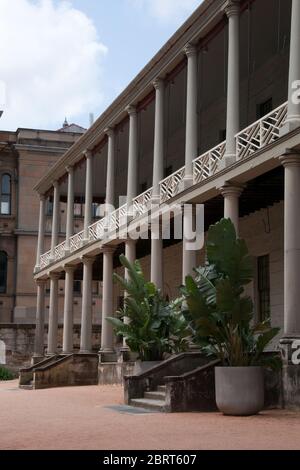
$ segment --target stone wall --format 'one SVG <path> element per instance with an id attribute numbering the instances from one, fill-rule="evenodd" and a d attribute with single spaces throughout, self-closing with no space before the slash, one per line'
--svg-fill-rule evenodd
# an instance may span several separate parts
<path id="1" fill-rule="evenodd" d="M 6 348 L 6 366 L 13 371 L 17 373 L 20 367 L 25 367 L 29 366 L 34 349 L 35 325 L 11 324 L 0 324 L 0 341 L 4 341 Z M 94 353 L 99 351 L 101 342 L 101 327 L 97 325 L 94 325 L 92 339 Z M 75 324 L 74 328 L 73 337 L 74 349 L 79 351 L 80 343 L 80 326 Z M 63 329 L 61 324 L 58 331 L 58 347 L 62 348 L 62 339 Z M 47 330 L 45 327 L 45 348 L 47 344 Z"/>

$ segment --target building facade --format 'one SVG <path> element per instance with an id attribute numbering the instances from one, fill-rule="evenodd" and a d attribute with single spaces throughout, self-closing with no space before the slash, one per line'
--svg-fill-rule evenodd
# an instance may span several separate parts
<path id="1" fill-rule="evenodd" d="M 111 326 L 106 321 L 122 301 L 122 294 L 112 282 L 113 269 L 120 270 L 118 258 L 122 252 L 131 260 L 139 259 L 149 278 L 171 298 L 178 294 L 178 288 L 188 274 L 205 259 L 204 249 L 194 251 L 188 250 L 186 240 L 162 240 L 162 236 L 135 240 L 123 235 L 124 218 L 129 207 L 134 207 L 130 217 L 148 230 L 148 215 L 151 204 L 203 204 L 205 209 L 205 230 L 224 216 L 232 219 L 238 232 L 247 242 L 254 260 L 256 276 L 250 290 L 255 302 L 256 316 L 260 319 L 270 318 L 273 325 L 281 327 L 281 335 L 273 346 L 277 348 L 280 340 L 284 352 L 287 380 L 299 380 L 299 369 L 290 360 L 294 340 L 300 336 L 300 318 L 298 310 L 300 234 L 298 211 L 300 200 L 300 103 L 296 93 L 300 76 L 299 45 L 300 29 L 300 0 L 205 0 L 193 14 L 123 92 L 71 149 L 70 148 L 35 187 L 40 196 L 40 215 L 37 257 L 34 276 L 37 286 L 37 322 L 35 356 L 40 359 L 45 353 L 43 340 L 46 284 L 50 282 L 50 304 L 47 354 L 57 353 L 57 328 L 59 316 L 63 314 L 64 330 L 63 353 L 73 352 L 72 342 L 74 279 L 83 279 L 83 292 L 81 318 L 81 353 L 91 352 L 92 299 L 93 281 L 101 281 L 102 287 L 102 335 L 100 347 L 102 354 L 112 353 L 116 346 Z M 50 195 L 53 199 L 52 239 L 45 246 L 45 204 Z M 85 200 L 84 222 L 82 231 L 75 230 L 73 206 L 75 199 Z M 92 221 L 93 207 L 104 202 L 116 209 L 96 222 Z M 62 202 L 66 201 L 66 237 L 59 237 L 59 215 Z M 60 281 L 65 283 L 64 307 L 60 307 L 58 301 Z"/>
<path id="2" fill-rule="evenodd" d="M 0 132 L 0 273 L 0 324 L 34 324 L 36 315 L 36 289 L 32 274 L 35 265 L 38 230 L 39 206 L 39 200 L 33 188 L 36 183 L 40 180 L 66 151 L 81 135 L 85 130 L 78 126 L 65 123 L 63 128 L 56 132 L 30 129 L 19 129 L 15 132 Z M 48 197 L 45 215 L 45 229 L 46 239 L 50 239 L 52 218 L 52 200 Z M 81 202 L 73 208 L 76 215 L 76 227 L 80 230 L 83 222 Z M 65 237 L 65 213 L 66 209 L 62 202 L 59 232 Z M 81 305 L 81 285 L 74 285 L 77 296 L 75 307 L 80 313 Z M 49 286 L 46 286 L 47 294 L 49 293 Z M 64 290 L 60 290 L 61 298 Z M 46 313 L 49 302 L 47 300 Z"/>

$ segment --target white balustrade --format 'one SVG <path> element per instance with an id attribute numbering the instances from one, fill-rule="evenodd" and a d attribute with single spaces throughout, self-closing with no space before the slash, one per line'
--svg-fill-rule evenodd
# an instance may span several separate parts
<path id="1" fill-rule="evenodd" d="M 223 158 L 225 154 L 226 148 L 226 140 L 224 142 L 215 147 L 204 154 L 197 158 L 193 162 L 193 173 L 194 185 L 206 179 L 211 176 L 215 175 L 219 170 L 219 165 Z"/>
<path id="2" fill-rule="evenodd" d="M 185 174 L 185 167 L 182 167 L 182 168 L 163 180 L 160 184 L 160 197 L 161 203 L 163 203 L 170 199 L 178 194 L 180 189 L 180 185 L 183 181 Z"/>
<path id="3" fill-rule="evenodd" d="M 287 102 L 280 106 L 262 118 L 241 131 L 236 136 L 236 146 L 237 160 L 242 160 L 252 155 L 259 150 L 275 141 L 280 135 L 280 129 L 284 123 L 287 115 Z M 206 179 L 217 174 L 220 169 L 220 164 L 224 158 L 226 147 L 226 142 L 223 142 L 195 159 L 193 162 L 193 180 L 194 184 L 200 183 Z M 127 221 L 127 205 L 125 204 L 115 211 L 95 223 L 89 227 L 89 242 L 105 239 L 111 233 L 117 232 Z M 185 175 L 185 166 L 160 182 L 160 199 L 161 205 L 178 194 Z M 147 213 L 150 208 L 152 198 L 153 188 L 151 188 L 133 199 L 133 206 L 134 216 L 139 216 Z M 70 250 L 72 254 L 83 246 L 84 238 L 84 233 L 83 231 L 70 238 Z M 42 271 L 54 261 L 51 257 L 51 251 L 47 252 L 40 257 L 40 267 Z M 65 257 L 66 242 L 64 242 L 55 247 L 55 261 L 59 261 Z"/>
<path id="4" fill-rule="evenodd" d="M 138 216 L 142 215 L 148 211 L 151 205 L 151 203 L 153 188 L 151 188 L 146 191 L 134 199 L 133 202 L 134 214 Z"/>
<path id="5" fill-rule="evenodd" d="M 240 160 L 247 158 L 260 149 L 273 142 L 279 137 L 280 129 L 282 127 L 287 115 L 287 103 L 283 104 L 259 120 L 249 126 L 236 135 L 236 147 L 237 159 Z"/>

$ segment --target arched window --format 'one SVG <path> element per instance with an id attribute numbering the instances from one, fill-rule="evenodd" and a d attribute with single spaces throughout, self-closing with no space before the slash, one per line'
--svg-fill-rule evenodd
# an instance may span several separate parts
<path id="1" fill-rule="evenodd" d="M 0 210 L 2 215 L 10 215 L 11 213 L 11 176 L 8 174 L 4 174 L 1 179 L 1 201 Z"/>
<path id="2" fill-rule="evenodd" d="M 0 292 L 1 294 L 6 293 L 7 285 L 7 259 L 8 261 L 7 253 L 3 252 L 5 251 L 0 251 Z"/>

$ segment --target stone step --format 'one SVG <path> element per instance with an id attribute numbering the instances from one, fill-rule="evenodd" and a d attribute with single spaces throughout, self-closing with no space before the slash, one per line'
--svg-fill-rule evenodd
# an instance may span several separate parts
<path id="1" fill-rule="evenodd" d="M 161 385 L 157 387 L 157 391 L 166 393 L 166 385 Z"/>
<path id="2" fill-rule="evenodd" d="M 19 385 L 19 388 L 25 390 L 33 390 L 33 384 L 31 383 L 29 384 L 23 385 Z"/>
<path id="3" fill-rule="evenodd" d="M 166 395 L 165 391 L 151 391 L 149 392 L 145 392 L 144 394 L 144 398 L 147 398 L 157 400 L 161 400 L 165 401 Z"/>
<path id="4" fill-rule="evenodd" d="M 147 398 L 142 398 L 140 399 L 133 399 L 130 401 L 130 405 L 133 406 L 147 410 L 159 411 L 164 412 L 165 410 L 165 401 L 163 400 L 159 400 Z"/>

